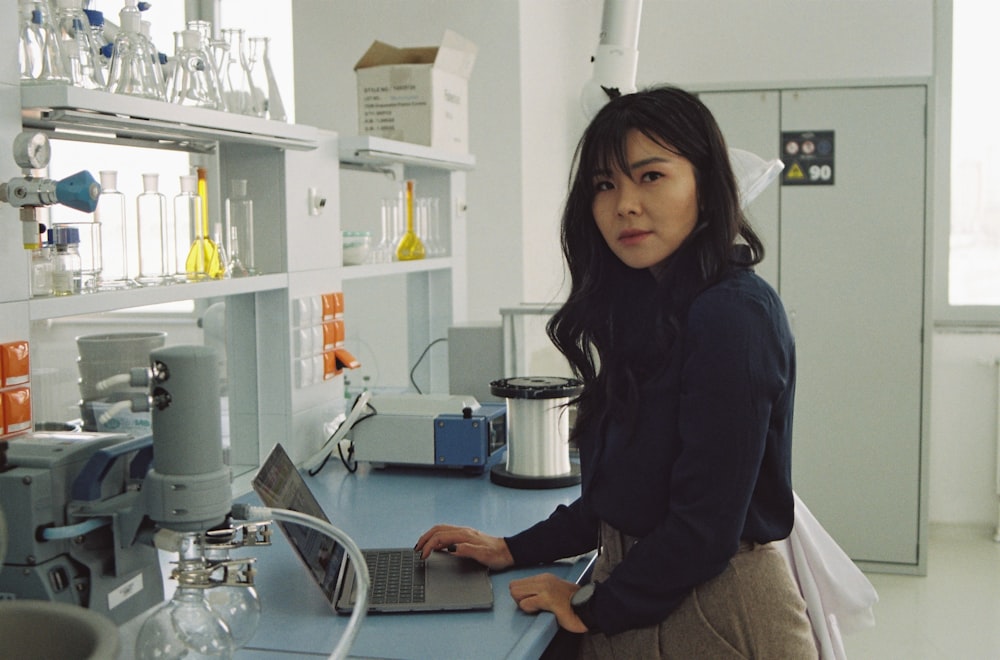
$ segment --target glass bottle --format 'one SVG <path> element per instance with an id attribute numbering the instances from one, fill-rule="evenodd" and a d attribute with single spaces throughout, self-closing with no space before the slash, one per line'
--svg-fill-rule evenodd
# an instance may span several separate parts
<path id="1" fill-rule="evenodd" d="M 256 109 L 259 116 L 282 122 L 287 121 L 287 116 L 269 57 L 269 45 L 270 39 L 266 37 L 250 37 L 249 42 L 249 55 L 248 60 L 250 76 L 257 105 Z"/>
<path id="2" fill-rule="evenodd" d="M 197 175 L 181 175 L 180 180 L 180 192 L 174 199 L 175 252 L 177 261 L 176 266 L 177 280 L 182 281 L 199 281 L 208 278 L 205 244 L 205 237 L 202 219 L 200 198 L 197 194 Z"/>
<path id="3" fill-rule="evenodd" d="M 105 85 L 104 71 L 100 61 L 100 55 L 88 17 L 82 9 L 81 0 L 57 0 L 54 19 L 54 25 L 61 48 L 65 70 L 69 75 L 71 84 L 88 89 L 104 89 Z"/>
<path id="4" fill-rule="evenodd" d="M 214 65 L 206 58 L 207 54 L 202 47 L 202 36 L 198 31 L 188 29 L 175 33 L 175 66 L 168 90 L 167 101 L 184 106 L 219 109 L 219 94 L 213 74 Z"/>
<path id="5" fill-rule="evenodd" d="M 136 0 L 128 0 L 120 13 L 120 29 L 115 37 L 107 84 L 108 91 L 121 94 L 164 100 L 165 96 L 162 87 L 162 75 L 158 77 L 158 54 L 150 50 L 149 41 L 140 34 L 141 24 L 139 11 L 136 6 Z"/>
<path id="6" fill-rule="evenodd" d="M 77 294 L 81 293 L 81 275 L 82 263 L 79 251 L 79 232 L 76 227 L 56 226 L 49 230 L 49 243 L 51 247 L 53 295 L 62 296 Z"/>
<path id="7" fill-rule="evenodd" d="M 68 76 L 64 70 L 59 40 L 51 20 L 48 0 L 20 0 L 19 51 L 20 79 L 22 83 L 41 82 L 68 82 Z"/>
<path id="8" fill-rule="evenodd" d="M 31 295 L 34 297 L 46 297 L 53 295 L 53 266 L 48 245 L 42 245 L 31 250 L 30 265 Z"/>
<path id="9" fill-rule="evenodd" d="M 256 115 L 256 112 L 245 52 L 244 29 L 222 29 L 221 33 L 228 46 L 224 53 L 225 58 L 220 68 L 225 81 L 224 86 L 228 95 L 226 99 L 227 109 L 231 112 L 246 115 Z"/>
<path id="10" fill-rule="evenodd" d="M 139 251 L 129 248 L 124 194 L 117 190 L 117 171 L 105 170 L 100 172 L 101 190 L 94 216 L 95 222 L 99 223 L 102 249 L 101 254 L 102 267 L 98 282 L 98 289 L 115 289 L 126 288 L 132 284 L 129 268 L 129 255 L 136 259 Z"/>
<path id="11" fill-rule="evenodd" d="M 225 200 L 226 218 L 226 251 L 230 260 L 230 272 L 232 277 L 257 274 L 254 258 L 254 232 L 253 201 L 247 195 L 247 181 L 242 179 L 231 180 L 231 189 L 230 196 Z"/>
<path id="12" fill-rule="evenodd" d="M 137 196 L 137 216 L 139 251 L 139 274 L 137 279 L 140 284 L 146 286 L 163 284 L 168 270 L 168 256 L 166 222 L 166 201 L 164 195 L 158 192 L 158 174 L 142 174 L 144 191 Z"/>

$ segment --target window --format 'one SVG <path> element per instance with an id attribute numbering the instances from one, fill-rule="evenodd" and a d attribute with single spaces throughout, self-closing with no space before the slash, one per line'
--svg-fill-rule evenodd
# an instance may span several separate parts
<path id="1" fill-rule="evenodd" d="M 1000 90 L 994 81 L 996 65 L 1000 55 L 994 32 L 1000 21 L 1000 3 L 973 2 L 969 0 L 956 0 L 953 4 L 952 62 L 951 173 L 951 216 L 948 279 L 948 303 L 952 306 L 1000 306 L 1000 133 L 997 129 L 997 116 L 1000 112 Z"/>

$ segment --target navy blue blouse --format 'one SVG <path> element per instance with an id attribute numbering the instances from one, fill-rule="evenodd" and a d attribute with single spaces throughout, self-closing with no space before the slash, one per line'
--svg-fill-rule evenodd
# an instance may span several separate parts
<path id="1" fill-rule="evenodd" d="M 642 386 L 634 436 L 627 438 L 624 426 L 611 421 L 603 433 L 588 429 L 579 441 L 583 495 L 569 506 L 560 506 L 548 519 L 506 540 L 517 565 L 545 563 L 595 549 L 599 519 L 622 532 L 641 539 L 594 593 L 594 612 L 601 631 L 609 634 L 661 622 L 696 586 L 722 573 L 742 540 L 764 543 L 787 537 L 792 527 L 791 444 L 795 365 L 794 342 L 783 307 L 775 291 L 750 269 L 734 269 L 693 299 L 665 370 Z"/>

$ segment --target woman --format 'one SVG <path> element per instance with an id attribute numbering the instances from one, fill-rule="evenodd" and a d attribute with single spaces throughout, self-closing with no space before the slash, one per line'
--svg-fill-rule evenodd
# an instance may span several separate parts
<path id="1" fill-rule="evenodd" d="M 696 97 L 676 88 L 661 87 L 615 98 L 600 111 L 582 136 L 562 224 L 562 246 L 573 283 L 567 300 L 548 325 L 549 336 L 584 384 L 573 434 L 580 451 L 583 495 L 569 506 L 560 506 L 548 519 L 512 537 L 497 538 L 472 529 L 440 525 L 423 534 L 416 545 L 424 556 L 437 549 L 475 559 L 495 569 L 538 564 L 600 548 L 591 583 L 582 588 L 547 573 L 511 583 L 511 594 L 525 612 L 552 611 L 563 629 L 583 634 L 580 657 L 816 657 L 816 651 L 802 599 L 781 556 L 768 544 L 786 537 L 792 528 L 791 431 L 795 368 L 794 342 L 777 293 L 750 269 L 763 258 L 763 246 L 744 217 L 725 142 L 711 113 Z"/>

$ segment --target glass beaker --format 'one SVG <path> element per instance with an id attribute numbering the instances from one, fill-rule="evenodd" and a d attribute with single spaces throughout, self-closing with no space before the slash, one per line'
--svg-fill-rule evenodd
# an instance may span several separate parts
<path id="1" fill-rule="evenodd" d="M 105 79 L 99 51 L 87 15 L 83 12 L 81 0 L 57 0 L 53 24 L 60 44 L 65 70 L 69 76 L 71 84 L 88 89 L 105 89 Z"/>
<path id="2" fill-rule="evenodd" d="M 269 57 L 269 45 L 270 39 L 266 37 L 250 37 L 249 42 L 249 50 L 248 63 L 251 81 L 258 106 L 256 108 L 258 115 L 277 121 L 287 121 L 287 116 L 279 90 L 276 78 Z"/>
<path id="3" fill-rule="evenodd" d="M 223 53 L 224 60 L 219 68 L 225 80 L 224 87 L 227 93 L 226 106 L 230 112 L 246 115 L 257 115 L 246 57 L 245 48 L 244 29 L 222 29 L 221 34 L 228 46 Z"/>
<path id="4" fill-rule="evenodd" d="M 19 50 L 20 78 L 22 83 L 41 82 L 68 82 L 68 77 L 64 69 L 59 40 L 52 22 L 47 0 L 20 0 Z"/>
<path id="5" fill-rule="evenodd" d="M 120 28 L 115 38 L 108 76 L 107 88 L 110 92 L 161 100 L 165 99 L 162 81 L 162 74 L 159 69 L 158 53 L 150 46 L 151 42 L 140 33 L 141 27 L 140 15 L 136 5 L 136 0 L 126 0 L 126 4 L 120 12 Z"/>
<path id="6" fill-rule="evenodd" d="M 137 215 L 139 250 L 139 273 L 137 281 L 144 286 L 163 284 L 168 272 L 168 236 L 166 228 L 166 201 L 164 195 L 158 192 L 158 174 L 142 174 L 144 192 L 137 196 Z"/>
<path id="7" fill-rule="evenodd" d="M 214 76 L 214 67 L 202 45 L 202 35 L 197 31 L 188 29 L 175 33 L 175 65 L 166 100 L 183 106 L 219 109 L 219 93 Z"/>

